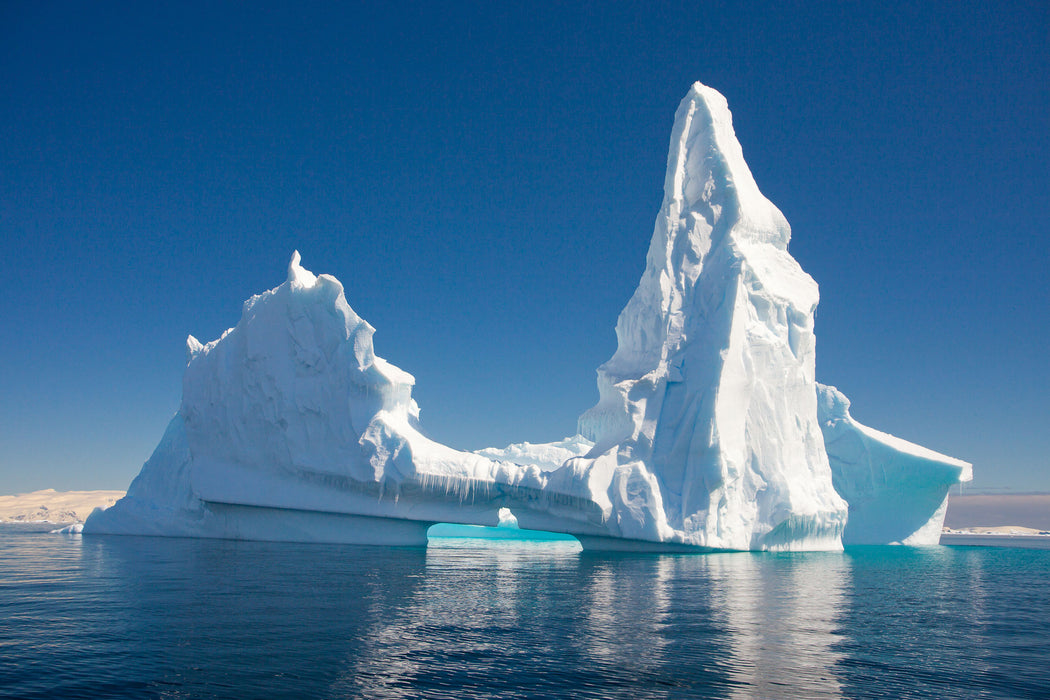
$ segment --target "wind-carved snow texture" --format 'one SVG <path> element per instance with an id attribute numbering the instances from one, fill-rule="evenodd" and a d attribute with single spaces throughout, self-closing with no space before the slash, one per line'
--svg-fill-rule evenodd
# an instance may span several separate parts
<path id="1" fill-rule="evenodd" d="M 182 403 L 156 450 L 120 502 L 89 517 L 83 532 L 424 545 L 428 526 L 436 522 L 495 525 L 512 513 L 521 528 L 572 533 L 588 548 L 611 549 L 840 549 L 843 532 L 894 541 L 918 541 L 916 533 L 900 537 L 883 521 L 900 519 L 899 508 L 885 505 L 893 481 L 867 486 L 851 459 L 856 450 L 836 432 L 875 434 L 839 416 L 839 423 L 818 423 L 813 314 L 818 301 L 817 286 L 786 251 L 791 231 L 781 213 L 759 191 L 742 157 L 725 99 L 697 82 L 677 109 L 664 193 L 641 282 L 617 322 L 618 350 L 598 372 L 600 402 L 580 417 L 577 436 L 555 443 L 463 452 L 432 441 L 420 433 L 419 409 L 411 395 L 414 377 L 374 354 L 372 327 L 352 310 L 337 279 L 304 270 L 295 252 L 284 284 L 246 301 L 239 324 L 205 346 L 189 337 Z M 883 458 L 901 463 L 901 441 L 882 435 L 882 452 L 863 443 L 872 475 Z M 943 515 L 943 500 L 915 499 L 909 519 L 929 525 Z M 866 527 L 847 527 L 847 506 L 840 494 L 852 503 Z M 834 480 L 824 441 L 829 434 L 839 460 Z M 904 470 L 904 482 L 928 484 L 937 479 Z"/>
<path id="2" fill-rule="evenodd" d="M 284 539 L 333 539 L 339 541 L 424 541 L 429 523 L 456 517 L 445 511 L 485 484 L 536 490 L 545 485 L 539 469 L 500 463 L 435 443 L 418 432 L 419 409 L 411 395 L 414 377 L 375 355 L 372 342 L 373 328 L 349 307 L 340 282 L 328 275 L 316 276 L 303 268 L 295 252 L 284 284 L 245 302 L 239 325 L 205 346 L 190 335 L 182 404 L 156 451 L 131 486 L 127 496 L 110 509 L 92 514 L 84 531 Z M 399 504 L 402 484 L 412 482 L 430 499 L 438 491 L 443 499 L 421 513 L 410 504 Z M 499 521 L 497 504 L 480 514 L 464 513 L 469 520 Z M 398 527 L 379 518 L 419 521 L 419 527 Z M 261 509 L 285 511 L 262 516 Z"/>
<path id="3" fill-rule="evenodd" d="M 831 466 L 835 489 L 849 504 L 849 518 L 843 538 L 844 544 L 875 544 L 898 543 L 913 545 L 938 544 L 947 506 L 949 488 L 954 484 L 972 480 L 972 466 L 968 463 L 933 451 L 855 422 L 849 413 L 850 401 L 834 387 L 818 385 L 818 414 Z"/>
<path id="4" fill-rule="evenodd" d="M 560 467 L 570 459 L 586 455 L 594 446 L 593 442 L 578 434 L 556 442 L 535 444 L 526 442 L 513 444 L 503 448 L 488 448 L 477 450 L 476 454 L 498 461 L 505 461 L 524 466 L 534 465 L 545 471 L 552 471 Z"/>

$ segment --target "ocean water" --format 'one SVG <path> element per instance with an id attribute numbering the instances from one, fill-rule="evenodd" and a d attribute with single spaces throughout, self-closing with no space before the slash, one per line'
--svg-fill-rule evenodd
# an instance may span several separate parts
<path id="1" fill-rule="evenodd" d="M 1050 550 L 974 547 L 866 547 L 838 553 L 673 555 L 583 554 L 575 543 L 440 539 L 425 550 L 179 539 L 58 535 L 0 529 L 0 696 L 23 698 L 125 697 L 130 698 L 496 698 L 1050 698 Z"/>

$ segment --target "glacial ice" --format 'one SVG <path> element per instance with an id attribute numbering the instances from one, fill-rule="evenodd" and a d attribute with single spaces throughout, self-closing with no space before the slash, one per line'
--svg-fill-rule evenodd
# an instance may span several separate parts
<path id="1" fill-rule="evenodd" d="M 843 537 L 843 544 L 889 544 L 930 545 L 938 543 L 947 506 L 949 488 L 955 484 L 972 480 L 972 465 L 860 424 L 849 413 L 850 401 L 834 387 L 818 384 L 818 413 L 836 490 L 849 504 L 849 517 Z"/>
<path id="2" fill-rule="evenodd" d="M 743 158 L 724 97 L 697 82 L 679 106 L 672 133 L 664 195 L 640 283 L 616 322 L 617 351 L 598 371 L 599 402 L 579 418 L 578 434 L 559 442 L 463 452 L 433 441 L 420 432 L 419 409 L 412 397 L 414 377 L 374 354 L 372 327 L 352 310 L 337 279 L 308 272 L 295 252 L 284 283 L 245 302 L 239 324 L 206 345 L 189 336 L 181 405 L 152 456 L 117 505 L 90 515 L 83 532 L 386 544 L 423 544 L 434 522 L 497 526 L 512 512 L 521 529 L 571 533 L 587 548 L 671 551 L 840 549 L 845 541 L 925 542 L 943 517 L 943 501 L 934 497 L 952 476 L 936 470 L 947 459 L 854 423 L 815 381 L 814 311 L 819 298 L 816 284 L 786 251 L 791 231 L 781 212 L 761 194 Z M 893 500 L 892 491 L 912 489 L 933 495 Z M 902 536 L 901 521 L 920 524 Z"/>
<path id="3" fill-rule="evenodd" d="M 603 474 L 617 500 L 620 532 L 626 536 L 725 549 L 825 549 L 837 547 L 846 521 L 846 503 L 835 493 L 816 415 L 814 313 L 819 298 L 817 286 L 787 251 L 791 231 L 781 212 L 761 194 L 743 158 L 724 97 L 697 82 L 679 106 L 672 135 L 662 204 L 639 286 L 616 322 L 617 351 L 598 371 L 599 403 L 579 418 L 579 433 L 596 442 L 592 457 L 573 461 L 573 469 Z"/>

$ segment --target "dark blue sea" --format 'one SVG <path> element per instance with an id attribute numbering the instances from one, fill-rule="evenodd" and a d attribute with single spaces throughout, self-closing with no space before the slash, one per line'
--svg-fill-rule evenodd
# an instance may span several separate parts
<path id="1" fill-rule="evenodd" d="M 959 546 L 861 548 L 841 553 L 676 555 L 583 554 L 575 543 L 440 539 L 425 550 L 154 538 L 79 536 L 0 530 L 0 696 L 22 698 L 700 698 L 1050 698 L 1050 550 Z"/>

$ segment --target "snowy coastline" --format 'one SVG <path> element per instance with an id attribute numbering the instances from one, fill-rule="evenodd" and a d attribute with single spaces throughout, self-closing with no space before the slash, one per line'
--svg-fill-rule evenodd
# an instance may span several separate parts
<path id="1" fill-rule="evenodd" d="M 95 508 L 108 508 L 125 495 L 125 491 L 109 490 L 75 491 L 57 491 L 53 489 L 45 489 L 27 493 L 0 496 L 0 524 L 11 525 L 60 526 L 83 522 Z"/>
<path id="2" fill-rule="evenodd" d="M 1004 527 L 995 529 L 977 528 L 958 530 L 947 530 L 943 531 L 939 540 L 939 545 L 989 547 L 1002 547 L 1032 549 L 1050 549 L 1050 532 L 1020 527 Z"/>
<path id="3" fill-rule="evenodd" d="M 1006 537 L 1050 537 L 1050 530 L 1043 530 L 1035 528 L 1020 526 L 996 526 L 992 527 L 972 526 L 973 527 L 953 528 L 946 527 L 942 529 L 942 536 L 973 536 L 997 538 Z"/>

